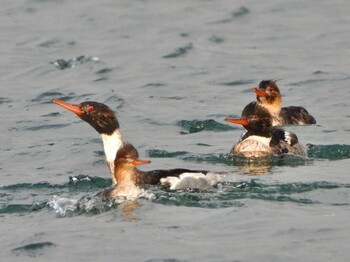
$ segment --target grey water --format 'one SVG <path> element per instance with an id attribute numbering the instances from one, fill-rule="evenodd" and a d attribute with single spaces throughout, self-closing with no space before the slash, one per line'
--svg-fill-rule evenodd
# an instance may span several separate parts
<path id="1" fill-rule="evenodd" d="M 350 124 L 350 70 L 349 57 L 350 35 L 350 3 L 344 0 L 246 1 L 211 0 L 177 1 L 142 0 L 127 1 L 3 0 L 0 11 L 0 87 L 0 141 L 0 252 L 2 261 L 80 261 L 343 261 L 348 261 L 350 236 Z M 117 113 L 124 139 L 137 147 L 141 157 L 153 161 L 142 170 L 179 167 L 227 173 L 225 177 L 211 189 L 170 191 L 160 186 L 145 187 L 154 197 L 119 204 L 96 199 L 95 194 L 110 186 L 111 180 L 104 158 L 102 143 L 95 130 L 74 115 L 50 102 L 55 97 L 74 104 L 89 100 L 105 103 Z M 317 124 L 310 126 L 289 126 L 284 128 L 296 133 L 303 144 L 312 144 L 307 159 L 286 156 L 255 163 L 233 158 L 229 151 L 244 129 L 224 122 L 226 116 L 239 116 L 244 106 L 256 98 L 251 89 L 264 79 L 276 79 L 283 95 L 283 104 L 303 106 L 317 119 Z M 69 178 L 82 175 L 91 178 L 74 183 Z"/>

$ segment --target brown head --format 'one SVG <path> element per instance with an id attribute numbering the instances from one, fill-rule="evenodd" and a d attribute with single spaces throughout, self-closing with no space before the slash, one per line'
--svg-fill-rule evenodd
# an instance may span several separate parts
<path id="1" fill-rule="evenodd" d="M 262 136 L 267 137 L 271 137 L 272 118 L 271 114 L 263 107 L 259 106 L 256 102 L 252 102 L 246 106 L 242 112 L 241 118 L 226 118 L 225 121 L 232 123 L 241 125 L 252 135 Z"/>
<path id="2" fill-rule="evenodd" d="M 263 106 L 268 109 L 268 110 L 274 117 L 278 116 L 281 110 L 282 104 L 282 100 L 281 96 L 280 91 L 275 81 L 271 80 L 264 80 L 259 83 L 259 88 L 255 87 L 253 89 L 257 96 L 257 101 L 259 105 Z"/>
<path id="3" fill-rule="evenodd" d="M 138 153 L 136 149 L 132 144 L 124 143 L 122 147 L 118 150 L 114 164 L 115 168 L 114 175 L 118 186 L 124 183 L 130 183 L 138 184 L 138 180 L 137 176 L 138 172 L 137 167 L 139 165 L 143 165 L 151 163 L 151 161 L 145 160 L 140 160 Z"/>
<path id="4" fill-rule="evenodd" d="M 58 99 L 53 99 L 53 102 L 58 105 L 74 113 L 83 120 L 90 124 L 99 134 L 103 134 L 110 135 L 114 133 L 119 127 L 119 123 L 116 117 L 114 112 L 107 106 L 101 103 L 91 101 L 87 101 L 79 104 L 72 104 L 62 101 Z"/>

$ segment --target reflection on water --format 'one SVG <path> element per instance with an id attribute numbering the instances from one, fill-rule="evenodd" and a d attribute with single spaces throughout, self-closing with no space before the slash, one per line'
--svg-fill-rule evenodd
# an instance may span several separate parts
<path id="1" fill-rule="evenodd" d="M 139 205 L 139 204 L 138 200 L 130 200 L 132 201 L 127 201 L 123 203 L 120 204 L 121 209 L 122 208 L 121 212 L 121 216 L 126 219 L 127 222 L 136 222 L 141 220 L 141 219 L 136 217 L 135 214 L 134 215 L 136 209 Z"/>
<path id="2" fill-rule="evenodd" d="M 272 171 L 272 167 L 271 165 L 263 164 L 248 163 L 245 165 L 241 165 L 237 166 L 238 171 L 243 174 L 246 175 L 250 175 L 254 176 L 259 175 L 264 175 Z"/>

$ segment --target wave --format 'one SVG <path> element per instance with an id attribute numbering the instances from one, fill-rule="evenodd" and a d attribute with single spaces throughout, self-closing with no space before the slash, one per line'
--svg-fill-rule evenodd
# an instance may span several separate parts
<path id="1" fill-rule="evenodd" d="M 349 190 L 350 184 L 337 183 L 322 181 L 300 182 L 284 183 L 276 182 L 272 183 L 256 178 L 235 182 L 219 181 L 214 187 L 204 190 L 190 188 L 183 190 L 172 191 L 162 186 L 144 186 L 148 193 L 143 198 L 126 202 L 125 199 L 117 199 L 103 198 L 96 196 L 97 192 L 101 191 L 100 186 L 97 189 L 95 183 L 90 180 L 84 180 L 85 186 L 85 192 L 82 197 L 77 196 L 83 191 L 82 188 L 76 188 L 72 191 L 72 183 L 67 183 L 60 185 L 54 185 L 47 183 L 41 183 L 30 186 L 30 184 L 21 184 L 8 186 L 0 188 L 0 201 L 2 202 L 4 198 L 11 199 L 11 195 L 8 191 L 12 189 L 14 194 L 18 194 L 18 188 L 25 189 L 34 187 L 44 189 L 50 189 L 49 192 L 41 192 L 45 195 L 49 195 L 51 199 L 44 201 L 37 201 L 32 204 L 20 204 L 8 203 L 0 207 L 0 214 L 13 214 L 22 215 L 26 213 L 39 212 L 43 210 L 51 210 L 55 212 L 58 217 L 67 217 L 81 215 L 94 215 L 99 214 L 113 210 L 119 210 L 123 213 L 127 208 L 130 212 L 130 205 L 135 207 L 144 201 L 151 201 L 158 204 L 169 205 L 208 208 L 240 207 L 245 205 L 245 200 L 254 199 L 258 200 L 295 203 L 304 204 L 319 204 L 322 200 L 309 194 L 321 190 L 325 192 L 329 190 L 344 189 Z M 337 203 L 335 199 L 331 205 L 343 204 L 345 203 Z M 55 188 L 66 189 L 61 191 L 54 190 Z M 7 190 L 6 194 L 1 194 L 2 190 Z M 30 195 L 31 190 L 27 190 L 26 194 Z M 62 197 L 67 194 L 69 197 Z"/>
<path id="2" fill-rule="evenodd" d="M 309 147 L 308 159 L 291 155 L 273 156 L 264 158 L 250 159 L 234 156 L 230 154 L 194 154 L 184 151 L 171 152 L 163 150 L 151 150 L 147 151 L 148 156 L 156 158 L 178 158 L 186 161 L 203 162 L 228 165 L 236 168 L 233 172 L 242 175 L 248 174 L 254 176 L 245 176 L 244 181 L 234 182 L 220 181 L 212 188 L 205 190 L 191 189 L 171 191 L 162 186 L 152 186 L 148 185 L 143 187 L 153 196 L 141 201 L 152 201 L 159 204 L 208 208 L 238 207 L 244 205 L 244 200 L 249 199 L 308 204 L 316 204 L 322 201 L 311 197 L 309 193 L 319 190 L 350 189 L 350 184 L 346 184 L 318 181 L 291 183 L 277 182 L 272 184 L 262 179 L 258 179 L 256 175 L 270 172 L 274 166 L 292 166 L 307 165 L 318 160 L 341 160 L 350 158 L 350 145 L 321 145 Z M 48 182 L 24 183 L 0 186 L 0 215 L 13 214 L 22 215 L 45 210 L 54 210 L 59 217 L 81 215 L 95 215 L 115 209 L 120 209 L 120 203 L 110 199 L 103 199 L 96 197 L 97 193 L 111 186 L 111 179 L 82 175 L 70 176 L 68 183 L 54 184 Z M 335 205 L 340 203 L 330 203 Z"/>
<path id="3" fill-rule="evenodd" d="M 168 54 L 163 56 L 163 58 L 176 58 L 184 55 L 190 51 L 193 47 L 192 43 L 190 43 L 185 46 L 177 48 L 176 50 Z"/>
<path id="4" fill-rule="evenodd" d="M 313 160 L 335 160 L 350 159 L 350 145 L 344 145 L 334 144 L 332 145 L 314 145 L 310 146 L 307 152 L 307 158 L 296 156 L 291 154 L 275 155 L 258 158 L 247 158 L 233 155 L 229 153 L 225 154 L 195 154 L 185 151 L 173 151 L 175 152 L 154 149 L 146 151 L 147 156 L 157 158 L 177 158 L 189 161 L 200 162 L 219 163 L 231 165 L 239 165 L 249 163 L 263 164 L 278 165 L 278 166 L 282 165 L 295 166 L 307 163 Z"/>
<path id="5" fill-rule="evenodd" d="M 308 151 L 308 157 L 318 159 L 336 160 L 349 159 L 350 157 L 350 145 L 338 144 L 334 144 L 332 145 L 320 145 L 312 146 Z"/>
<path id="6" fill-rule="evenodd" d="M 177 125 L 181 127 L 184 131 L 181 132 L 181 134 L 188 134 L 195 133 L 203 131 L 216 131 L 218 132 L 231 130 L 235 129 L 239 129 L 237 127 L 233 127 L 229 125 L 222 124 L 212 119 L 208 119 L 206 120 L 182 120 L 177 122 Z"/>

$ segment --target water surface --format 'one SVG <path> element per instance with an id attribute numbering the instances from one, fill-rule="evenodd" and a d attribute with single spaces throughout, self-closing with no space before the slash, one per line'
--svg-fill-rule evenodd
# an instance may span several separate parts
<path id="1" fill-rule="evenodd" d="M 350 36 L 350 4 L 346 1 L 184 1 L 83 1 L 22 0 L 18 1 L 3 1 L 0 22 L 2 44 L 0 68 L 1 84 L 0 107 L 1 111 L 0 214 L 0 249 L 4 261 L 36 259 L 55 261 L 69 260 L 174 261 L 342 261 L 348 260 L 350 185 L 348 170 L 350 165 L 349 86 L 350 81 L 348 51 Z M 173 168 L 177 167 L 200 169 L 227 173 L 224 179 L 208 190 L 189 189 L 175 192 L 159 186 L 146 186 L 151 196 L 133 202 L 117 203 L 99 200 L 95 195 L 110 185 L 111 181 L 105 161 L 101 142 L 96 131 L 72 114 L 52 104 L 53 97 L 74 103 L 90 100 L 105 103 L 116 111 L 124 138 L 138 148 L 140 155 L 153 161 L 144 169 Z M 260 163 L 248 163 L 227 154 L 244 129 L 224 122 L 226 116 L 239 116 L 244 106 L 255 99 L 251 88 L 264 79 L 277 79 L 285 105 L 302 105 L 317 118 L 317 125 L 285 128 L 296 133 L 302 143 L 315 145 L 309 150 L 307 160 L 289 156 L 272 158 Z M 89 179 L 71 183 L 69 178 L 80 175 Z"/>

